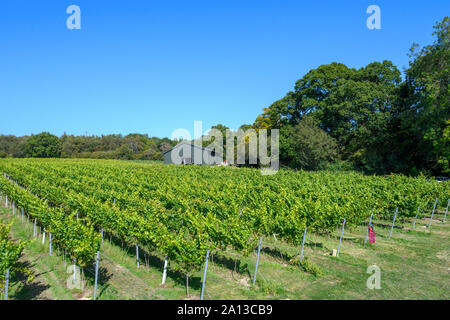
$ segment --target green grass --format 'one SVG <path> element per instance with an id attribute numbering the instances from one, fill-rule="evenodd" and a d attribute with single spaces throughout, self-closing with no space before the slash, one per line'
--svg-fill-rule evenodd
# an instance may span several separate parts
<path id="1" fill-rule="evenodd" d="M 278 241 L 273 237 L 263 238 L 260 262 L 255 287 L 252 282 L 256 259 L 256 254 L 245 257 L 232 250 L 211 253 L 207 275 L 205 299 L 396 299 L 450 299 L 448 274 L 450 269 L 449 257 L 450 249 L 448 238 L 450 231 L 449 223 L 434 220 L 431 231 L 422 227 L 428 225 L 428 219 L 417 219 L 415 231 L 411 231 L 412 220 L 397 223 L 404 229 L 394 228 L 391 240 L 388 239 L 391 221 L 374 221 L 387 227 L 375 226 L 376 243 L 364 245 L 365 227 L 346 228 L 339 258 L 331 256 L 332 250 L 338 247 L 340 229 L 329 235 L 307 234 L 304 253 L 305 260 L 300 265 L 299 258 L 300 248 Z M 153 254 L 140 253 L 140 268 L 136 268 L 135 247 L 122 249 L 105 238 L 101 251 L 100 272 L 98 293 L 101 300 L 132 299 L 199 299 L 201 287 L 202 270 L 193 273 L 189 280 L 189 297 L 186 296 L 185 275 L 169 270 L 166 285 L 161 287 L 163 257 Z M 72 275 L 66 272 L 71 263 L 55 252 L 50 258 L 47 238 L 45 245 L 41 245 L 42 238 L 32 239 L 32 223 L 22 223 L 20 218 L 12 216 L 10 209 L 0 208 L 0 219 L 4 222 L 13 221 L 11 232 L 14 239 L 31 240 L 21 260 L 32 268 L 37 278 L 28 284 L 17 275 L 10 290 L 10 299 L 93 299 L 94 266 L 84 268 L 86 285 L 83 291 L 67 288 L 66 281 Z M 381 290 L 366 288 L 368 266 L 375 264 L 381 268 Z M 435 214 L 437 219 L 443 218 Z"/>
<path id="2" fill-rule="evenodd" d="M 29 240 L 29 244 L 25 248 L 24 253 L 19 262 L 31 268 L 35 276 L 35 280 L 28 284 L 20 274 L 13 277 L 9 295 L 10 299 L 22 299 L 26 300 L 31 299 L 63 299 L 67 300 L 72 299 L 75 292 L 66 289 L 64 281 L 69 275 L 65 273 L 64 263 L 61 257 L 55 255 L 49 256 L 48 239 L 43 246 L 41 242 L 42 238 L 37 238 L 33 239 L 32 235 L 33 229 L 33 225 L 29 222 L 23 223 L 20 217 L 12 215 L 12 211 L 1 207 L 0 216 L 1 221 L 6 222 L 13 222 L 11 232 L 13 239 Z"/>

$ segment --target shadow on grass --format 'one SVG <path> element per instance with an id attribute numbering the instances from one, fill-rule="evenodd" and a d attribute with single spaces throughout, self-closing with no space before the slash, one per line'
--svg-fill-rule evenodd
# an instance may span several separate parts
<path id="1" fill-rule="evenodd" d="M 46 271 L 44 272 L 40 272 L 42 273 L 35 274 L 35 278 L 36 277 L 46 274 L 50 273 L 50 271 Z"/>
<path id="2" fill-rule="evenodd" d="M 97 287 L 97 300 L 101 297 L 103 292 L 110 286 L 109 283 L 108 283 L 112 276 L 110 272 L 108 272 L 107 268 L 99 266 L 98 272 Z M 88 281 L 93 287 L 95 284 L 95 263 L 84 268 L 84 280 Z M 99 261 L 100 265 L 102 264 L 102 260 Z"/>
<path id="3" fill-rule="evenodd" d="M 378 222 L 376 223 L 372 223 L 373 226 L 383 228 L 390 229 L 392 227 L 392 223 L 390 224 L 386 223 L 382 223 Z M 395 226 L 394 224 L 394 229 L 401 229 L 399 230 L 405 229 L 405 227 L 401 225 L 397 224 Z M 401 221 L 398 223 L 402 223 Z"/>
<path id="4" fill-rule="evenodd" d="M 21 282 L 19 288 L 14 294 L 15 299 L 22 300 L 33 300 L 39 297 L 41 293 L 50 288 L 50 286 L 41 282 L 35 280 L 31 282 L 27 281 L 28 276 L 22 273 L 16 272 L 11 282 Z M 25 267 L 26 268 L 31 269 L 33 265 L 28 262 L 19 263 L 21 268 Z M 39 274 L 35 275 L 35 277 L 44 274 L 43 272 Z"/>
<path id="5" fill-rule="evenodd" d="M 107 263 L 109 262 L 102 260 L 104 259 L 100 259 L 99 264 L 97 283 L 98 287 L 102 287 L 106 285 L 111 278 L 112 276 L 108 269 L 104 267 L 102 267 L 102 264 Z M 96 262 L 94 262 L 90 264 L 83 268 L 84 276 L 84 280 L 88 281 L 91 285 L 95 285 L 95 274 Z M 105 291 L 103 290 L 103 288 L 101 292 Z M 109 286 L 108 284 L 106 287 Z"/>
<path id="6" fill-rule="evenodd" d="M 243 264 L 241 262 L 237 257 L 235 258 L 227 257 L 219 253 L 220 254 L 214 254 L 213 260 L 211 260 L 214 264 L 218 265 L 235 272 L 241 275 L 244 275 L 248 273 L 250 275 L 249 269 L 247 263 Z M 262 251 L 264 250 L 263 248 Z"/>
<path id="7" fill-rule="evenodd" d="M 186 274 L 178 270 L 168 269 L 167 270 L 167 277 L 171 278 L 174 281 L 179 285 L 184 286 L 186 286 Z M 201 278 L 202 277 L 196 276 L 189 275 L 189 290 L 200 290 L 202 285 Z"/>
<path id="8" fill-rule="evenodd" d="M 305 245 L 306 247 L 317 248 L 324 248 L 323 243 L 319 242 L 310 242 L 312 241 L 306 242 L 305 240 Z"/>
<path id="9" fill-rule="evenodd" d="M 294 257 L 285 252 L 282 252 L 280 249 L 276 248 L 264 247 L 261 249 L 261 253 L 262 252 L 273 257 L 273 258 L 278 259 L 283 261 L 288 262 Z"/>
<path id="10" fill-rule="evenodd" d="M 358 239 L 360 239 L 356 236 L 345 236 L 345 233 L 342 238 L 342 241 L 347 241 L 354 242 Z M 334 235 L 336 236 L 332 236 L 332 239 L 338 242 L 340 239 L 340 235 Z"/>

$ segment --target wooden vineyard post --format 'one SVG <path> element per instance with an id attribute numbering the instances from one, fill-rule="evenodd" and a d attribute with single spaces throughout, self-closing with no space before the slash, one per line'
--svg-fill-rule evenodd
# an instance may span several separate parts
<path id="1" fill-rule="evenodd" d="M 137 268 L 139 268 L 139 248 L 137 243 L 136 245 L 136 258 Z"/>
<path id="2" fill-rule="evenodd" d="M 33 233 L 33 237 L 36 237 L 36 223 L 37 219 L 35 217 L 34 224 Z"/>
<path id="3" fill-rule="evenodd" d="M 9 280 L 9 269 L 6 270 L 5 284 L 4 293 L 5 291 L 5 296 L 4 300 L 8 300 L 8 296 Z"/>
<path id="4" fill-rule="evenodd" d="M 52 256 L 52 239 L 51 232 L 49 232 L 49 248 L 50 256 Z"/>
<path id="5" fill-rule="evenodd" d="M 75 260 L 73 260 L 73 284 L 77 283 L 76 282 L 76 269 Z"/>
<path id="6" fill-rule="evenodd" d="M 189 297 L 189 275 L 190 274 L 186 273 L 186 296 Z"/>
<path id="7" fill-rule="evenodd" d="M 448 199 L 448 201 L 445 213 L 443 222 L 445 223 L 447 214 L 448 212 L 449 205 L 450 203 L 450 199 Z"/>
<path id="8" fill-rule="evenodd" d="M 162 282 L 161 285 L 164 285 L 166 281 L 167 273 L 167 266 L 168 262 L 167 257 L 166 255 L 165 258 L 163 272 Z"/>
<path id="9" fill-rule="evenodd" d="M 45 242 L 45 228 L 43 231 L 42 244 L 46 243 Z"/>
<path id="10" fill-rule="evenodd" d="M 22 224 L 24 221 L 24 210 L 25 209 L 21 208 L 22 218 Z"/>
<path id="11" fill-rule="evenodd" d="M 283 256 L 280 247 L 279 250 L 281 259 L 283 259 Z M 274 233 L 273 234 L 274 240 L 277 241 L 277 239 Z"/>
<path id="12" fill-rule="evenodd" d="M 307 230 L 307 227 L 305 227 L 304 233 L 302 241 L 302 245 L 300 257 L 300 262 L 302 262 L 303 258 L 304 247 Z"/>
<path id="13" fill-rule="evenodd" d="M 414 230 L 417 218 L 419 214 L 420 206 L 418 206 L 417 212 L 413 223 L 412 230 Z"/>
<path id="14" fill-rule="evenodd" d="M 339 254 L 342 240 L 345 226 L 346 221 L 345 217 L 343 223 L 340 237 L 339 244 L 337 252 L 337 257 L 339 257 Z"/>
<path id="15" fill-rule="evenodd" d="M 397 213 L 398 211 L 398 206 L 395 211 L 395 213 L 391 228 L 388 240 L 390 240 L 394 227 Z"/>
<path id="16" fill-rule="evenodd" d="M 102 227 L 101 232 L 101 245 L 103 245 L 103 238 L 104 232 Z"/>
<path id="17" fill-rule="evenodd" d="M 262 240 L 262 237 L 260 237 L 258 246 L 257 257 L 255 268 L 255 270 L 253 280 L 253 285 L 255 285 L 257 273 L 258 265 L 259 264 L 260 252 Z"/>
<path id="18" fill-rule="evenodd" d="M 209 250 L 207 250 L 205 261 L 204 273 L 203 276 L 202 285 L 201 296 L 201 300 L 203 300 L 204 296 L 205 283 L 207 271 L 209 255 Z"/>
<path id="19" fill-rule="evenodd" d="M 430 220 L 428 227 L 429 229 L 431 226 L 433 217 L 436 207 L 438 199 L 439 198 L 436 198 L 432 212 Z"/>
<path id="20" fill-rule="evenodd" d="M 372 212 L 370 217 L 369 219 L 369 223 L 367 229 L 365 238 L 364 243 L 364 247 L 365 247 L 367 240 L 369 231 L 369 227 L 371 223 L 373 215 L 373 212 Z"/>
<path id="21" fill-rule="evenodd" d="M 96 262 L 95 277 L 94 294 L 94 300 L 96 300 L 97 287 L 98 277 L 99 261 L 99 251 L 97 251 Z"/>

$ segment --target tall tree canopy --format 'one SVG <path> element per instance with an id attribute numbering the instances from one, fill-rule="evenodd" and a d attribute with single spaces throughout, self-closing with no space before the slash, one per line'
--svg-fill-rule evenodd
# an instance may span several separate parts
<path id="1" fill-rule="evenodd" d="M 450 141 L 448 136 L 450 112 L 450 96 L 449 91 L 450 87 L 450 17 L 446 17 L 435 25 L 433 34 L 436 38 L 433 44 L 421 48 L 415 43 L 411 49 L 410 55 L 411 59 L 409 68 L 406 72 L 406 83 L 408 95 L 401 111 L 403 115 L 403 128 L 410 128 L 412 137 L 416 137 L 417 146 L 421 149 L 420 155 L 423 161 L 420 166 L 430 167 L 432 171 L 450 174 L 449 162 L 450 156 Z"/>
<path id="2" fill-rule="evenodd" d="M 297 125 L 286 125 L 282 127 L 280 139 L 280 157 L 283 162 L 293 168 L 312 170 L 324 169 L 331 163 L 338 159 L 338 147 L 335 139 L 322 130 L 314 120 L 310 117 L 305 117 Z"/>
<path id="3" fill-rule="evenodd" d="M 59 157 L 61 153 L 61 145 L 58 137 L 51 134 L 47 132 L 44 132 L 39 134 L 31 136 L 27 141 L 25 147 L 25 153 L 27 157 L 35 157 L 44 158 Z"/>
<path id="4" fill-rule="evenodd" d="M 253 125 L 257 129 L 283 128 L 288 125 L 290 129 L 307 116 L 311 116 L 326 133 L 337 141 L 343 159 L 348 160 L 361 169 L 370 173 L 401 172 L 414 174 L 424 170 L 436 174 L 449 172 L 450 147 L 448 133 L 450 105 L 449 90 L 450 78 L 449 61 L 450 63 L 449 17 L 445 17 L 442 21 L 436 24 L 434 34 L 436 38 L 434 43 L 421 49 L 415 44 L 412 49 L 410 66 L 405 72 L 405 80 L 402 82 L 401 73 L 391 61 L 373 62 L 359 69 L 350 68 L 341 63 L 333 62 L 311 70 L 295 83 L 294 89 L 268 107 L 263 109 L 263 113 L 257 117 Z"/>
<path id="5" fill-rule="evenodd" d="M 352 160 L 359 165 L 363 167 L 370 163 L 370 167 L 381 167 L 384 160 L 380 152 L 384 146 L 392 110 L 397 98 L 398 86 L 401 80 L 400 71 L 389 61 L 371 63 L 365 67 L 357 70 L 336 62 L 313 69 L 302 78 L 296 82 L 294 90 L 264 110 L 263 114 L 258 117 L 255 122 L 255 128 L 274 128 L 286 125 L 297 125 L 307 114 L 314 118 L 322 129 L 333 138 L 336 139 L 343 152 L 343 156 Z M 376 168 L 382 171 L 387 168 Z"/>

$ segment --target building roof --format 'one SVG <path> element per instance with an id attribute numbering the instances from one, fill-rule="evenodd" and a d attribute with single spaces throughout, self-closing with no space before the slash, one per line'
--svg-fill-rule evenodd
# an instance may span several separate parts
<path id="1" fill-rule="evenodd" d="M 197 145 L 187 141 L 183 141 L 181 142 L 172 148 L 164 152 L 163 155 L 170 151 L 171 151 L 185 144 L 193 146 L 193 147 L 208 151 L 213 152 L 211 151 L 215 151 L 215 150 L 208 148 Z M 220 156 L 223 153 L 216 151 L 216 155 Z"/>

